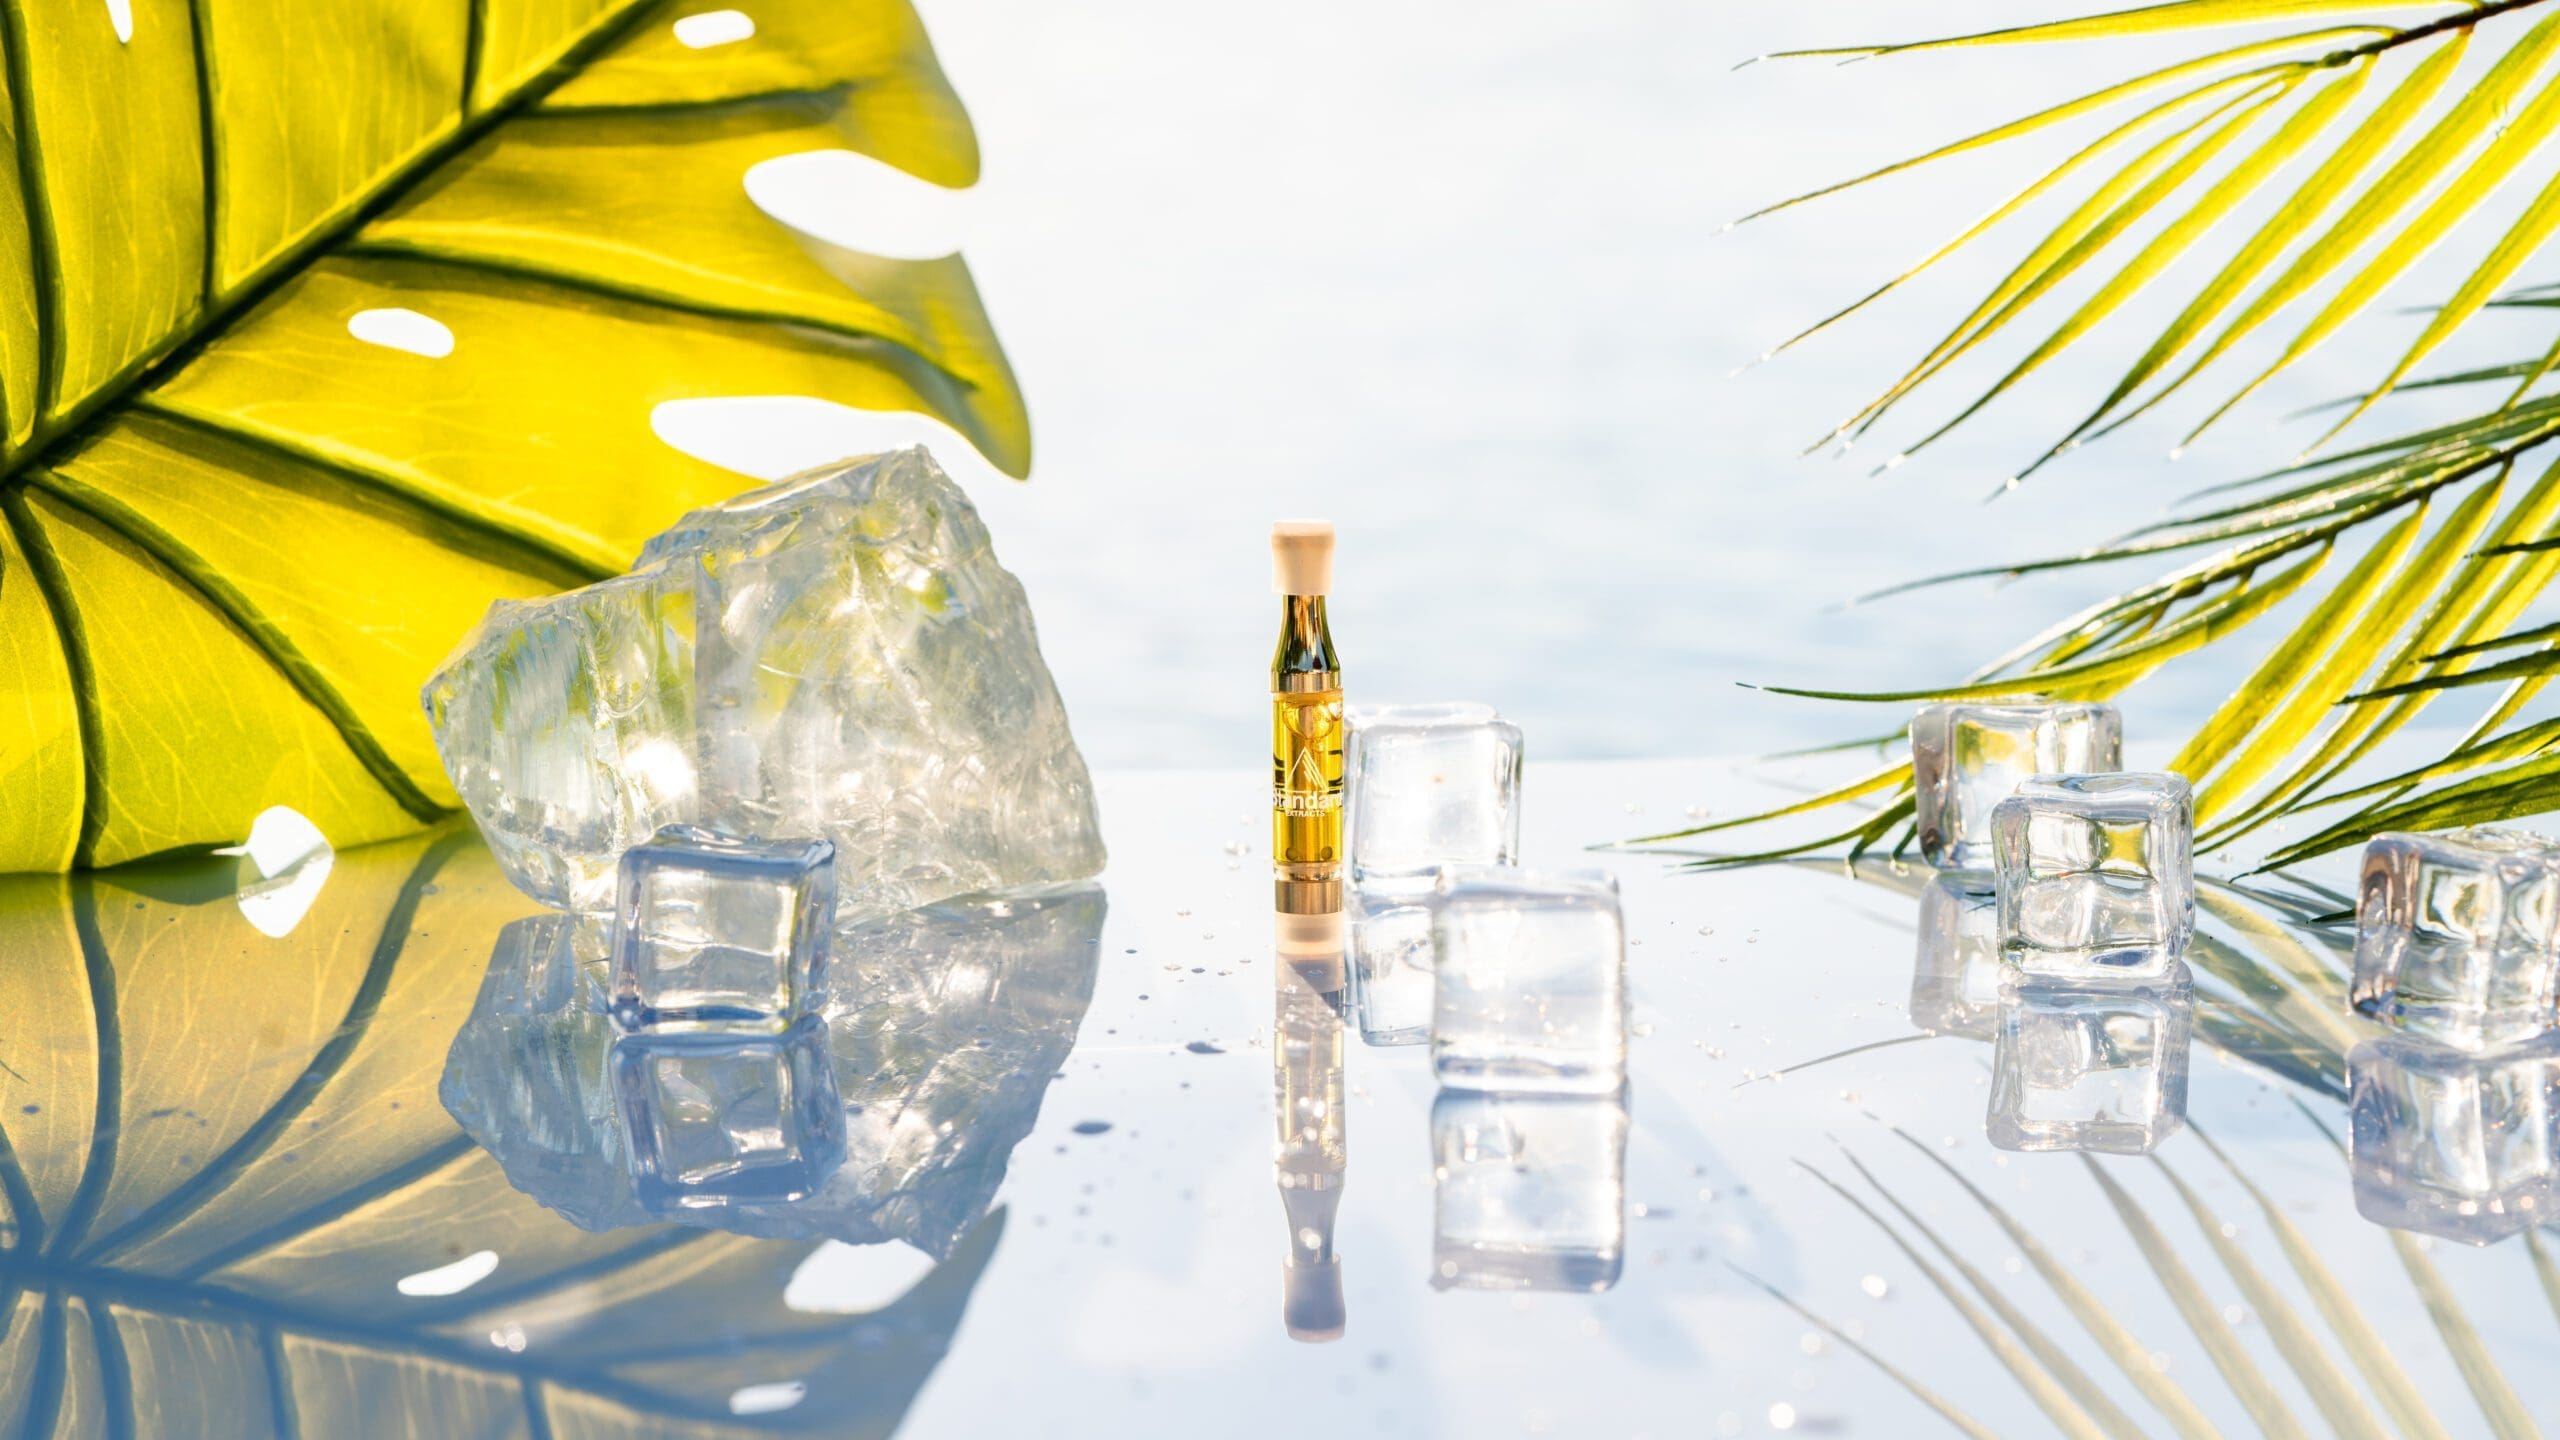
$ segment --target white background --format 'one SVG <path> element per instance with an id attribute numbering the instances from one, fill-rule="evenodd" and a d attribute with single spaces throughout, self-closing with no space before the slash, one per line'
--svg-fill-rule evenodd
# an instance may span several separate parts
<path id="1" fill-rule="evenodd" d="M 2162 415 L 2052 468 L 1995 506 L 1981 500 L 2078 417 L 2211 272 L 2195 261 L 1949 441 L 1880 476 L 1875 462 L 1950 415 L 2068 312 L 2055 305 L 1845 460 L 1798 453 L 1907 366 L 2063 213 L 2060 207 L 1772 364 L 1726 378 L 1767 346 L 1901 270 L 2096 132 L 2089 125 L 1926 170 L 1722 233 L 1736 215 L 2197 51 L 2200 40 L 1734 66 L 1763 51 L 1973 28 L 2062 13 L 2048 0 L 1745 6 L 1689 0 L 1415 0 L 1252 7 L 1132 0 L 1086 5 L 924 0 L 925 19 L 983 138 L 985 181 L 962 196 L 820 164 L 764 187 L 768 206 L 858 245 L 967 254 L 1031 403 L 1037 456 L 1030 484 L 1002 480 L 931 422 L 774 403 L 669 431 L 699 452 L 765 475 L 921 436 L 962 475 L 1027 584 L 1086 754 L 1102 767 L 1225 764 L 1260 753 L 1263 671 L 1275 624 L 1262 536 L 1277 515 L 1330 515 L 1344 535 L 1333 624 L 1357 698 L 1492 700 L 1525 726 L 1535 756 L 1738 753 L 1890 730 L 1901 715 L 1755 695 L 1736 681 L 1888 688 L 1949 680 L 2084 601 L 2157 573 L 2147 565 L 2000 588 L 1978 583 L 1843 611 L 1844 597 L 1939 570 L 2076 549 L 2156 514 L 2180 493 L 2280 462 L 2319 428 L 2281 417 L 2373 381 L 2503 223 L 2482 225 L 2172 466 L 2166 449 L 2254 367 L 2244 360 Z M 2229 689 L 2273 630 L 2173 670 L 2128 697 L 2134 735 L 2171 741 Z M 2527 317 L 2491 317 L 2454 360 L 2540 351 L 2549 331 Z M 2309 314 L 2299 306 L 2259 338 L 2280 344 Z"/>

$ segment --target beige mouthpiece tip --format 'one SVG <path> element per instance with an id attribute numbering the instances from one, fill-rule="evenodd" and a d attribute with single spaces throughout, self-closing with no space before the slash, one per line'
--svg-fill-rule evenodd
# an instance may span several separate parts
<path id="1" fill-rule="evenodd" d="M 1318 520 L 1285 520 L 1274 523 L 1271 540 L 1273 553 L 1275 590 L 1284 595 L 1326 595 L 1330 592 L 1335 531 L 1331 522 Z"/>

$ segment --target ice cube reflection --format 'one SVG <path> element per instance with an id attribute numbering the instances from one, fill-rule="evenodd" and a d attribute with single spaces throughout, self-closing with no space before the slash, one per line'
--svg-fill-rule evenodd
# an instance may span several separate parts
<path id="1" fill-rule="evenodd" d="M 617 1037 L 609 1060 L 633 1186 L 642 1206 L 653 1211 L 801 1200 L 819 1190 L 845 1157 L 845 1118 L 822 1023 L 809 1015 L 778 1036 L 706 1032 L 643 1032 Z"/>
<path id="2" fill-rule="evenodd" d="M 2351 1164 L 2358 1212 L 2378 1224 L 2476 1245 L 2491 1244 L 2560 1217 L 2560 1042 L 2551 1038 L 2481 1054 L 2398 1036 L 2364 1042 L 2347 1055 L 2352 1133 Z"/>
<path id="3" fill-rule="evenodd" d="M 2113 987 L 2038 983 L 2013 986 L 2001 996 L 1993 1058 L 1993 1078 L 1985 1131 L 1993 1146 L 2008 1151 L 2082 1151 L 2145 1155 L 2184 1124 L 2193 1005 L 2183 968 L 2168 987 Z"/>
<path id="4" fill-rule="evenodd" d="M 1436 1288 L 1602 1291 L 1614 1285 L 1622 1273 L 1625 1244 L 1625 1147 L 1629 1123 L 1625 1096 L 1506 1095 L 1444 1089 L 1431 1110 L 1435 1182 L 1433 1283 Z"/>
<path id="5" fill-rule="evenodd" d="M 1916 952 L 1908 1012 L 1913 1026 L 1933 1033 L 1982 1040 L 1994 1039 L 2005 974 L 1998 941 L 1996 897 L 1963 877 L 1934 875 L 1921 893 Z"/>
<path id="6" fill-rule="evenodd" d="M 720 1056 L 680 1055 L 674 1086 L 645 1084 L 667 1067 L 634 1064 L 616 1047 L 598 973 L 578 960 L 578 927 L 558 916 L 517 923 L 502 934 L 478 1000 L 450 1050 L 440 1090 L 445 1106 L 527 1195 L 587 1230 L 666 1220 L 760 1236 L 872 1242 L 895 1238 L 944 1256 L 983 1214 L 1076 1034 L 1092 995 L 1105 902 L 1100 887 L 1085 885 L 956 900 L 839 930 L 833 998 L 803 1036 L 736 1038 Z M 690 1182 L 659 1162 L 680 1150 L 702 1161 Z M 830 1123 L 809 1105 L 828 1086 L 839 1096 Z M 653 1140 L 635 1159 L 634 1132 Z"/>

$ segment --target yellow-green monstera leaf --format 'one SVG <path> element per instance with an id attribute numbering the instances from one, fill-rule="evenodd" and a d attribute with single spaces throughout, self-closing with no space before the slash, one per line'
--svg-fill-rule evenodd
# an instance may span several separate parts
<path id="1" fill-rule="evenodd" d="M 672 517 L 748 483 L 658 440 L 653 407 L 697 396 L 796 394 L 939 417 L 1016 475 L 1029 463 L 1024 409 L 962 262 L 855 255 L 777 223 L 747 198 L 748 167 L 797 152 L 851 148 L 942 186 L 975 180 L 975 140 L 906 0 L 717 0 L 715 5 L 563 0 L 65 0 L 0 2 L 9 164 L 0 171 L 0 872 L 99 865 L 238 840 L 266 806 L 300 809 L 342 846 L 405 832 L 455 806 L 414 699 L 419 681 L 493 598 L 542 592 L 616 572 Z"/>

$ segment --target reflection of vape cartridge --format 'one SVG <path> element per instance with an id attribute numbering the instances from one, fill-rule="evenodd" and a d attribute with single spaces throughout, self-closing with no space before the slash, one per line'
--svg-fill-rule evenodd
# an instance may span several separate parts
<path id="1" fill-rule="evenodd" d="M 1344 706 L 1339 667 L 1326 617 L 1334 535 L 1329 521 L 1282 521 L 1273 527 L 1275 588 L 1285 597 L 1282 626 L 1272 665 L 1273 719 L 1273 824 L 1276 907 L 1286 914 L 1336 913 L 1341 907 Z"/>
<path id="2" fill-rule="evenodd" d="M 1341 1338 L 1345 1328 L 1345 1305 L 1334 1235 L 1347 1168 L 1343 1023 L 1339 1008 L 1345 976 L 1343 915 L 1338 912 L 1315 915 L 1281 914 L 1276 918 L 1278 962 L 1274 967 L 1275 1173 L 1291 1238 L 1284 1278 L 1284 1326 L 1292 1339 L 1317 1343 Z"/>

